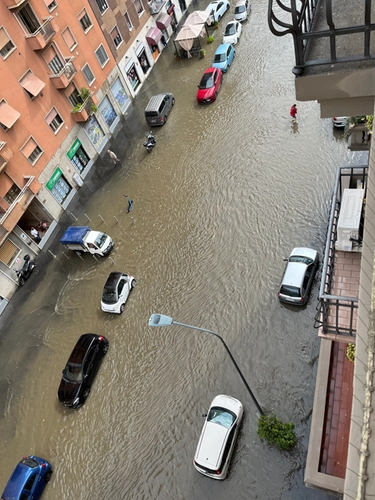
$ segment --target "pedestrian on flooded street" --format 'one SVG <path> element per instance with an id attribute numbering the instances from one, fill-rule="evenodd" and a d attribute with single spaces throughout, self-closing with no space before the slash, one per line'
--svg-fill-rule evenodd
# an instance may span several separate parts
<path id="1" fill-rule="evenodd" d="M 294 121 L 295 119 L 296 121 L 297 113 L 297 108 L 296 104 L 293 104 L 290 109 L 290 115 Z"/>
<path id="2" fill-rule="evenodd" d="M 108 154 L 112 160 L 115 166 L 116 164 L 117 166 L 117 163 L 121 162 L 121 161 L 113 151 L 109 150 L 108 149 Z"/>
<path id="3" fill-rule="evenodd" d="M 128 206 L 127 213 L 128 213 L 132 210 L 133 206 L 133 200 L 130 199 L 128 195 L 124 194 L 125 198 L 126 197 L 128 201 Z"/>

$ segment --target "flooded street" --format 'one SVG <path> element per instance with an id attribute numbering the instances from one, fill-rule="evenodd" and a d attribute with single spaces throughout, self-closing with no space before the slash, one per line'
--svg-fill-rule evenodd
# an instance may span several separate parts
<path id="1" fill-rule="evenodd" d="M 164 51 L 129 112 L 126 130 L 133 133 L 121 167 L 113 167 L 106 156 L 97 168 L 106 171 L 102 185 L 85 204 L 72 205 L 69 224 L 87 225 L 110 234 L 116 244 L 110 257 L 96 261 L 88 254 L 81 259 L 55 242 L 51 248 L 57 257 L 38 269 L 10 305 L 12 313 L 2 330 L 3 339 L 0 362 L 4 372 L 1 381 L 5 413 L 0 421 L 2 466 L 0 470 L 1 488 L 23 455 L 35 454 L 50 460 L 55 472 L 42 497 L 47 500 L 214 500 L 242 499 L 277 500 L 327 500 L 334 497 L 304 487 L 303 480 L 320 340 L 313 327 L 320 272 L 307 307 L 297 310 L 279 305 L 277 291 L 286 258 L 294 246 L 315 247 L 322 257 L 336 167 L 357 162 L 358 155 L 348 152 L 342 131 L 334 131 L 330 120 L 320 120 L 317 102 L 298 104 L 298 125 L 292 128 L 288 110 L 295 100 L 291 37 L 275 38 L 267 29 L 267 1 L 253 3 L 249 22 L 245 23 L 232 67 L 226 75 L 217 101 L 209 106 L 197 106 L 195 96 L 201 75 L 210 62 L 232 13 L 225 14 L 214 43 L 206 46 L 206 58 L 175 61 L 173 43 Z M 195 472 L 192 462 L 206 410 L 216 394 L 230 394 L 244 403 L 245 416 L 227 481 L 213 481 Z M 105 335 L 111 343 L 86 404 L 78 411 L 66 410 L 56 399 L 61 372 L 78 337 L 87 331 Z M 298 445 L 292 453 L 284 453 L 259 441 L 254 404 L 219 341 L 212 336 L 181 327 L 148 328 L 149 315 L 156 312 L 170 315 L 177 321 L 213 330 L 224 338 L 262 407 L 296 426 Z M 100 312 L 101 293 L 106 278 L 112 270 L 132 274 L 138 280 L 121 316 Z M 158 143 L 150 155 L 142 145 L 147 126 L 141 113 L 151 96 L 165 91 L 174 93 L 176 103 L 165 126 L 153 130 Z M 122 152 L 122 129 L 110 148 Z M 126 193 L 134 200 L 134 210 L 127 215 Z"/>

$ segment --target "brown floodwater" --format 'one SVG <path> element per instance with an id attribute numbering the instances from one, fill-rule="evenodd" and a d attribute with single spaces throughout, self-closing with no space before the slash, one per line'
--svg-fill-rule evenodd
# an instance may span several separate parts
<path id="1" fill-rule="evenodd" d="M 206 58 L 175 61 L 172 42 L 162 55 L 128 114 L 133 135 L 122 166 L 106 176 L 105 182 L 76 213 L 77 223 L 107 232 L 116 241 L 111 257 L 95 261 L 89 254 L 80 258 L 56 246 L 56 259 L 51 259 L 39 280 L 40 267 L 14 299 L 18 305 L 3 331 L 4 341 L 0 355 L 5 412 L 0 422 L 1 444 L 0 485 L 4 486 L 17 461 L 26 454 L 37 454 L 53 462 L 54 474 L 44 493 L 43 499 L 114 500 L 192 500 L 223 499 L 295 500 L 332 498 L 327 494 L 304 488 L 303 481 L 315 381 L 319 342 L 313 326 L 318 290 L 317 279 L 308 306 L 298 311 L 281 305 L 276 296 L 286 257 L 294 246 L 312 246 L 322 254 L 336 167 L 357 162 L 359 157 L 348 151 L 342 132 L 333 131 L 331 121 L 320 119 L 317 102 L 299 103 L 298 124 L 292 127 L 288 110 L 295 100 L 291 37 L 275 38 L 267 28 L 267 1 L 253 3 L 249 21 L 245 24 L 232 67 L 226 75 L 216 103 L 199 107 L 194 99 L 201 74 L 208 67 L 230 14 L 226 14 L 214 43 L 207 46 Z M 244 404 L 245 416 L 227 481 L 217 483 L 195 472 L 192 461 L 206 410 L 215 395 L 223 393 L 239 398 Z M 61 371 L 80 333 L 93 332 L 107 336 L 111 345 L 86 404 L 78 411 L 65 410 L 56 400 Z M 214 336 L 180 327 L 148 328 L 148 318 L 153 311 L 170 315 L 177 321 L 213 330 L 224 338 L 263 409 L 295 423 L 299 443 L 293 453 L 282 453 L 258 440 L 255 407 L 220 342 Z M 134 274 L 138 283 L 120 316 L 100 312 L 101 290 L 109 272 L 116 270 Z M 141 113 L 150 96 L 161 91 L 173 92 L 177 101 L 165 126 L 154 131 L 158 143 L 150 155 L 142 145 L 147 128 Z M 134 210 L 127 215 L 125 193 L 134 200 Z M 124 130 L 120 130 L 113 145 L 120 147 Z"/>

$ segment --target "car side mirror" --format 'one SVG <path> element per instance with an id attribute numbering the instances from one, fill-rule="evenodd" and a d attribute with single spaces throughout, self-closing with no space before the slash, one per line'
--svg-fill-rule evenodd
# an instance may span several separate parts
<path id="1" fill-rule="evenodd" d="M 205 417 L 203 418 L 207 417 L 207 414 L 202 414 L 202 417 Z"/>

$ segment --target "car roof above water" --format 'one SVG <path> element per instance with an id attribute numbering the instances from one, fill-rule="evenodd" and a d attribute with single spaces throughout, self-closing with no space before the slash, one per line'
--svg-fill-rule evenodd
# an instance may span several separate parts
<path id="1" fill-rule="evenodd" d="M 152 111 L 154 111 L 158 109 L 161 103 L 167 94 L 168 95 L 172 95 L 169 93 L 164 93 L 153 96 L 152 96 L 145 109 L 145 112 Z"/>

